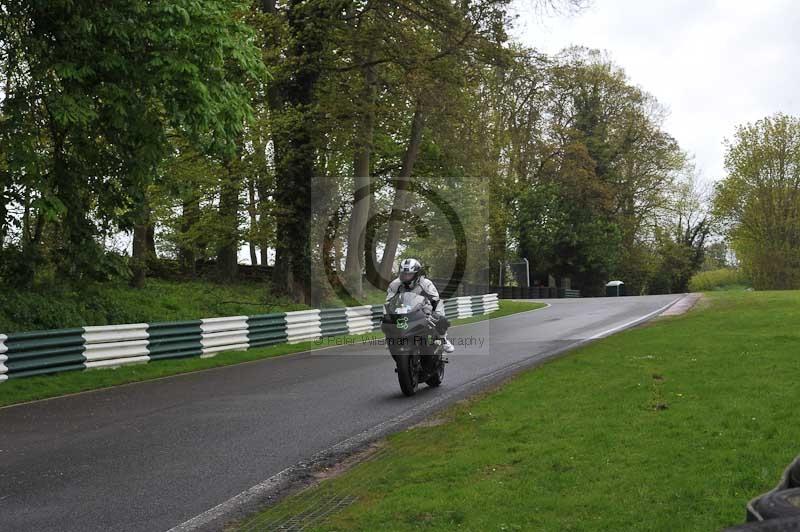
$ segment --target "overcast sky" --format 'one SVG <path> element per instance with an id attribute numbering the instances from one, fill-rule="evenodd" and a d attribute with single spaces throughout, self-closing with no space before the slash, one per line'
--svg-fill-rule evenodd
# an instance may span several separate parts
<path id="1" fill-rule="evenodd" d="M 566 16 L 542 16 L 529 11 L 533 0 L 516 0 L 516 13 L 520 16 L 513 34 L 521 43 L 551 54 L 573 44 L 607 51 L 612 60 L 624 68 L 632 82 L 654 95 L 669 111 L 666 128 L 694 158 L 704 180 L 716 180 L 724 176 L 722 138 L 731 137 L 737 124 L 755 120 L 779 111 L 800 116 L 800 3 L 795 0 L 593 0 L 592 5 L 578 14 Z"/>

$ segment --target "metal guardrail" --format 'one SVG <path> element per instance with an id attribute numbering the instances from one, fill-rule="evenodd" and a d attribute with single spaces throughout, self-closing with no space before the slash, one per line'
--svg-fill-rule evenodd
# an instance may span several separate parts
<path id="1" fill-rule="evenodd" d="M 9 334 L 4 342 L 7 351 L 5 364 L 9 378 L 33 376 L 85 368 L 83 328 L 41 331 L 13 334 Z"/>
<path id="2" fill-rule="evenodd" d="M 0 382 L 4 381 L 8 378 L 6 374 L 8 370 L 4 363 L 8 358 L 6 354 L 8 348 L 4 345 L 7 338 L 4 334 L 0 334 Z"/>
<path id="3" fill-rule="evenodd" d="M 249 316 L 247 322 L 247 329 L 248 343 L 251 348 L 256 347 L 261 347 L 279 344 L 287 342 L 288 336 L 286 319 L 284 313 L 274 313 L 272 314 Z"/>
<path id="4" fill-rule="evenodd" d="M 373 311 L 373 307 L 368 305 L 357 307 L 349 307 L 344 310 L 347 318 L 347 330 L 348 334 L 352 335 L 365 333 L 374 330 Z"/>
<path id="5" fill-rule="evenodd" d="M 76 370 L 115 367 L 183 357 L 211 357 L 222 351 L 237 351 L 284 343 L 295 343 L 335 336 L 366 333 L 379 329 L 383 313 L 383 305 L 367 305 L 355 307 L 319 309 L 251 316 L 237 316 L 175 322 L 114 325 L 0 335 L 0 382 L 11 379 Z M 485 294 L 450 299 L 444 302 L 446 315 L 450 320 L 493 312 L 498 309 L 498 294 Z"/>
<path id="6" fill-rule="evenodd" d="M 538 287 L 498 286 L 479 284 L 465 283 L 467 282 L 457 283 L 443 279 L 432 279 L 435 285 L 446 287 L 440 292 L 446 294 L 451 293 L 458 296 L 470 296 L 488 294 L 497 294 L 500 299 L 543 299 L 566 298 L 574 298 L 581 297 L 581 290 L 576 290 L 553 287 Z"/>
<path id="7" fill-rule="evenodd" d="M 193 321 L 170 322 L 149 324 L 147 331 L 149 343 L 148 348 L 150 360 L 154 360 L 189 357 L 202 355 L 202 320 L 191 320 Z"/>
<path id="8" fill-rule="evenodd" d="M 149 362 L 150 358 L 148 349 L 149 337 L 147 324 L 130 324 L 123 325 L 92 327 L 85 327 L 83 335 L 85 364 L 86 368 L 113 367 L 122 364 L 144 363 Z"/>

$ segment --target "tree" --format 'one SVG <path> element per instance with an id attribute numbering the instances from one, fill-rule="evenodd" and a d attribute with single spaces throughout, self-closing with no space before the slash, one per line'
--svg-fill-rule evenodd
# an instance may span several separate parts
<path id="1" fill-rule="evenodd" d="M 733 249 L 745 273 L 749 275 L 756 289 L 787 289 L 800 288 L 800 119 L 781 113 L 738 127 L 732 140 L 726 141 L 725 167 L 729 175 L 717 185 L 714 203 L 716 213 L 721 217 Z"/>
<path id="2" fill-rule="evenodd" d="M 239 14 L 246 6 L 238 0 L 155 1 L 135 0 L 99 5 L 94 1 L 3 1 L 3 22 L 0 37 L 5 90 L 0 141 L 7 143 L 13 184 L 18 189 L 37 167 L 33 208 L 37 213 L 37 225 L 48 225 L 53 237 L 52 259 L 62 274 L 79 277 L 96 271 L 102 251 L 96 240 L 102 226 L 127 230 L 137 227 L 133 267 L 138 271 L 134 281 L 142 282 L 150 212 L 145 192 L 169 148 L 168 131 L 176 131 L 204 149 L 229 153 L 250 112 L 248 91 L 238 81 L 247 76 L 262 77 L 265 72 L 251 41 L 251 33 Z M 31 244 L 42 246 L 41 238 Z"/>
<path id="3" fill-rule="evenodd" d="M 277 289 L 284 290 L 298 302 L 311 303 L 311 223 L 312 181 L 317 174 L 319 149 L 324 145 L 323 133 L 318 126 L 322 116 L 317 105 L 317 90 L 325 69 L 333 31 L 342 20 L 347 2 L 340 0 L 290 0 L 280 11 L 275 1 L 265 0 L 260 7 L 266 15 L 285 21 L 285 59 L 276 72 L 276 78 L 267 98 L 273 114 L 273 139 L 275 168 L 276 240 L 276 258 L 273 283 Z M 267 35 L 265 46 L 271 48 L 284 45 L 276 31 Z"/>
<path id="4" fill-rule="evenodd" d="M 706 245 L 704 261 L 700 271 L 709 271 L 723 269 L 727 269 L 735 267 L 735 263 L 731 262 L 730 251 L 728 244 L 723 240 L 717 240 Z"/>
<path id="5" fill-rule="evenodd" d="M 676 141 L 663 131 L 664 109 L 602 53 L 575 47 L 551 58 L 508 41 L 508 0 L 362 0 L 157 1 L 127 0 L 98 8 L 85 1 L 62 1 L 63 16 L 53 17 L 42 2 L 1 1 L 0 74 L 7 89 L 0 92 L 0 251 L 4 256 L 3 279 L 24 275 L 28 263 L 82 279 L 125 265 L 104 249 L 101 238 L 123 230 L 134 234 L 133 281 L 140 285 L 147 274 L 167 274 L 171 257 L 178 260 L 183 275 L 199 275 L 199 267 L 215 260 L 220 279 L 236 279 L 239 247 L 248 244 L 252 264 L 275 261 L 272 286 L 299 302 L 316 305 L 331 292 L 318 278 L 325 275 L 340 296 L 361 296 L 364 279 L 377 288 L 386 285 L 398 253 L 417 253 L 437 276 L 454 269 L 453 258 L 467 251 L 467 280 L 496 283 L 497 263 L 527 256 L 538 274 L 569 278 L 587 294 L 598 293 L 609 277 L 621 277 L 634 291 L 670 290 L 683 284 L 681 271 L 695 268 L 708 232 L 704 221 L 674 214 L 675 183 L 686 160 Z M 583 5 L 580 1 L 537 0 L 530 5 L 546 10 Z M 436 210 L 416 199 L 422 190 L 446 206 Z"/>

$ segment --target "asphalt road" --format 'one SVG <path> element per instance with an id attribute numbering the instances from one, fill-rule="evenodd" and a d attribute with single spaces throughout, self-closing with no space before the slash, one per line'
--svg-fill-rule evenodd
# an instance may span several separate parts
<path id="1" fill-rule="evenodd" d="M 153 531 L 170 529 L 205 512 L 290 467 L 347 440 L 355 442 L 397 429 L 506 375 L 574 345 L 633 322 L 669 304 L 676 296 L 654 296 L 633 298 L 553 300 L 550 308 L 455 328 L 449 334 L 458 349 L 447 369 L 443 386 L 435 390 L 423 386 L 413 399 L 402 396 L 385 346 L 349 345 L 0 409 L 0 531 Z"/>

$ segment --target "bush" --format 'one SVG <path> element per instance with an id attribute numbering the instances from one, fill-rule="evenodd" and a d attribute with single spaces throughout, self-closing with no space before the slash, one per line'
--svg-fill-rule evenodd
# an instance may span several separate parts
<path id="1" fill-rule="evenodd" d="M 740 270 L 732 269 L 719 269 L 710 271 L 700 272 L 694 275 L 689 282 L 689 291 L 696 292 L 718 290 L 749 286 L 750 282 Z"/>
<path id="2" fill-rule="evenodd" d="M 149 279 L 143 288 L 135 289 L 122 282 L 84 283 L 79 286 L 61 285 L 46 285 L 29 289 L 0 286 L 4 301 L 0 308 L 0 333 L 6 334 L 26 331 L 130 323 L 185 320 L 226 316 L 261 314 L 307 308 L 271 294 L 268 285 L 262 282 L 244 282 L 232 284 L 221 284 L 208 281 L 170 281 Z"/>

